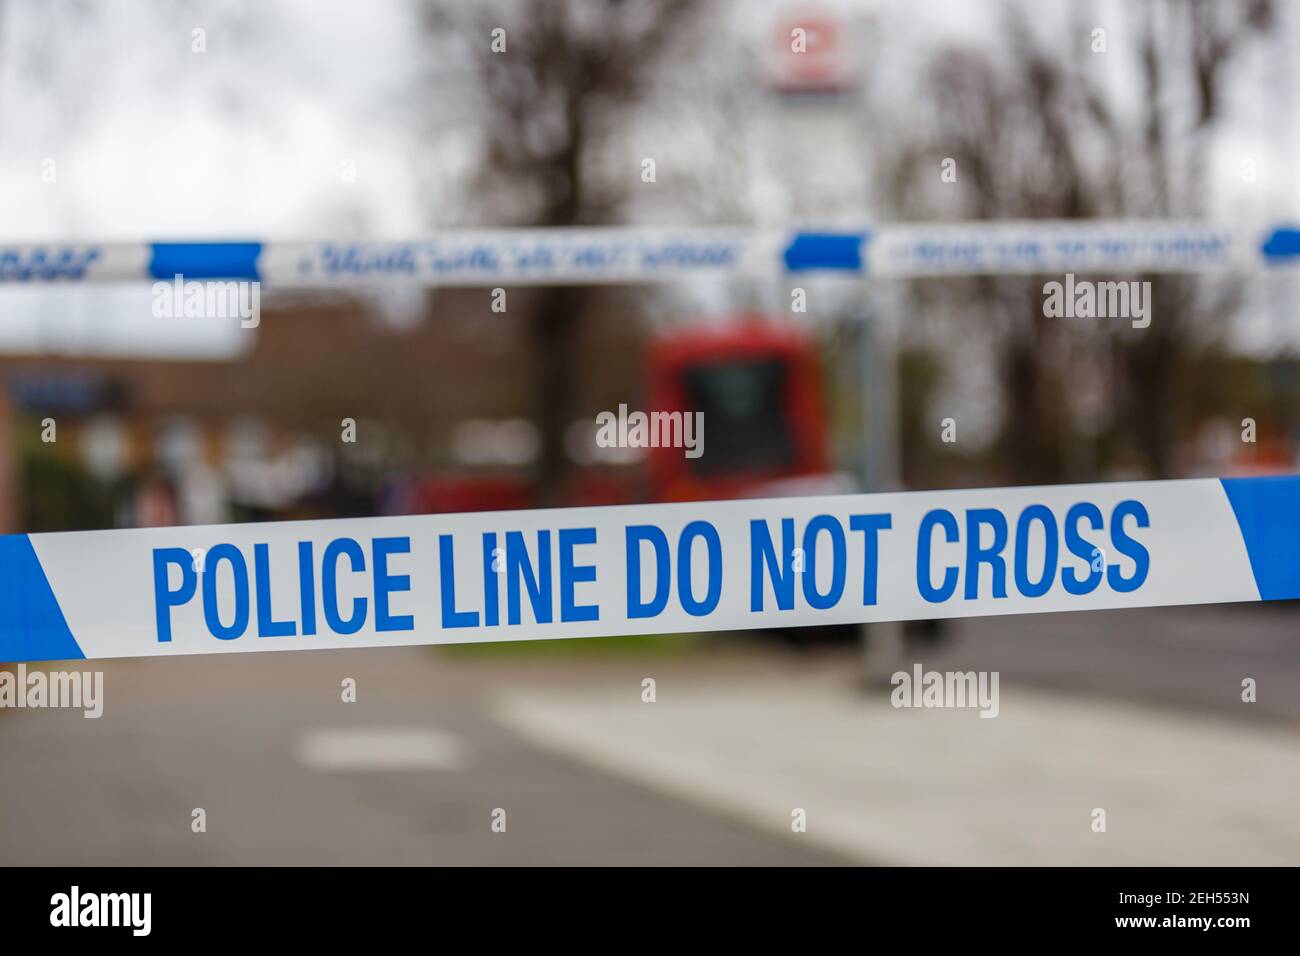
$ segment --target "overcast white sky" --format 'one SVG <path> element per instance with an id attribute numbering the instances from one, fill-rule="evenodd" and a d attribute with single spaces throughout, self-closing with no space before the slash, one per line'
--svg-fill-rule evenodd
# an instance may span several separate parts
<path id="1" fill-rule="evenodd" d="M 150 0 L 0 0 L 0 241 L 60 239 L 283 238 L 410 235 L 465 218 L 457 203 L 459 185 L 475 161 L 471 140 L 453 129 L 430 130 L 422 104 L 439 95 L 413 0 L 344 3 L 317 0 L 228 0 L 188 3 Z M 223 353 L 245 341 L 229 323 L 178 324 L 150 316 L 147 288 L 0 290 L 0 349 Z M 1291 50 L 1287 75 L 1276 77 L 1281 61 L 1249 63 L 1292 92 L 1274 104 L 1235 102 L 1217 161 L 1216 206 L 1236 212 L 1300 216 L 1295 122 L 1300 0 L 1282 0 Z M 876 17 L 877 55 L 901 73 L 927 44 L 957 38 L 980 42 L 998 28 L 991 4 L 970 0 L 843 0 L 821 4 Z M 757 42 L 785 2 L 738 0 L 727 22 L 737 35 Z M 1239 189 L 1242 156 L 1257 160 L 1258 184 Z M 206 30 L 206 53 L 191 52 L 195 28 Z M 57 181 L 42 181 L 43 163 L 54 161 Z M 343 163 L 355 163 L 356 182 L 343 181 Z M 445 187 L 446 206 L 430 195 L 430 185 Z M 1047 16 L 1060 14 L 1066 6 L 1041 2 Z"/>

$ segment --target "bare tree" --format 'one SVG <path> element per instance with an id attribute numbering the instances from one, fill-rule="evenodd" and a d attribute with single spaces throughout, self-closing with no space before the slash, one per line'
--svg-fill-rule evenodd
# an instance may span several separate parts
<path id="1" fill-rule="evenodd" d="M 457 35 L 475 81 L 468 94 L 485 158 L 473 187 L 477 208 L 499 224 L 553 227 L 601 224 L 613 220 L 640 168 L 611 171 L 601 159 L 641 101 L 674 40 L 690 19 L 696 0 L 657 0 L 633 3 L 616 0 L 560 0 L 532 5 L 492 0 L 471 5 L 434 3 L 428 21 L 437 36 Z M 578 288 L 552 287 L 537 297 L 530 316 L 529 333 L 536 360 L 535 409 L 543 444 L 537 474 L 539 496 L 544 503 L 559 502 L 567 470 L 562 437 L 571 415 L 576 341 L 588 295 Z"/>
<path id="2" fill-rule="evenodd" d="M 1097 17 L 1080 7 L 1063 29 L 1045 30 L 1032 22 L 1034 5 L 1009 1 L 1002 9 L 1006 42 L 994 49 L 962 47 L 938 51 L 928 81 L 935 105 L 933 126 L 897 152 L 893 166 L 897 215 L 921 218 L 954 214 L 952 193 L 937 196 L 933 173 L 941 157 L 956 158 L 962 184 L 955 212 L 962 218 L 1196 217 L 1205 211 L 1207 156 L 1214 128 L 1224 109 L 1223 88 L 1230 65 L 1272 22 L 1271 0 L 1148 0 L 1125 8 L 1126 23 L 1113 25 L 1098 45 Z M 1059 320 L 1045 318 L 1037 280 L 996 276 L 953 285 L 946 291 L 981 307 L 995 352 L 1007 416 L 998 449 L 1015 479 L 1055 481 L 1071 472 L 1064 446 L 1072 426 L 1070 366 L 1077 343 Z M 1189 359 L 1202 335 L 1215 336 L 1233 304 L 1233 288 L 1184 277 L 1151 276 L 1155 322 L 1140 335 L 1102 329 L 1093 374 L 1110 373 L 1116 394 L 1107 442 L 1130 450 L 1153 476 L 1167 476 L 1180 427 L 1180 397 L 1188 388 Z M 1134 109 L 1119 96 L 1111 66 L 1120 66 L 1127 56 L 1142 84 Z"/>

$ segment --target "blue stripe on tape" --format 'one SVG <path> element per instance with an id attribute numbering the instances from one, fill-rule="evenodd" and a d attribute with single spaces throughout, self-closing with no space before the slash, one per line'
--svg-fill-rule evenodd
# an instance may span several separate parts
<path id="1" fill-rule="evenodd" d="M 0 662 L 14 662 L 83 659 L 84 655 L 69 629 L 28 535 L 0 535 Z"/>
<path id="2" fill-rule="evenodd" d="M 1272 600 L 1300 598 L 1300 476 L 1260 478 L 1225 478 L 1221 480 L 1241 531 L 1261 599 Z M 1213 555 L 1205 555 L 1204 560 L 1215 560 Z"/>
<path id="3" fill-rule="evenodd" d="M 784 251 L 784 260 L 787 270 L 793 272 L 819 269 L 863 272 L 863 248 L 870 234 L 866 232 L 850 233 L 796 233 L 791 243 Z"/>
<path id="4" fill-rule="evenodd" d="M 171 279 L 177 275 L 196 280 L 241 280 L 258 281 L 260 277 L 257 264 L 263 245 L 257 242 L 175 242 L 175 243 L 151 243 L 150 277 L 157 279 Z"/>
<path id="5" fill-rule="evenodd" d="M 1287 260 L 1300 258 L 1300 228 L 1290 228 L 1282 227 L 1274 230 L 1263 244 L 1261 248 L 1261 252 L 1267 260 Z"/>

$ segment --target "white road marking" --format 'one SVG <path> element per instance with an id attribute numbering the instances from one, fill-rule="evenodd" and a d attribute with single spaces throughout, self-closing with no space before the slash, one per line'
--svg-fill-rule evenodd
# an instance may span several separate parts
<path id="1" fill-rule="evenodd" d="M 369 727 L 314 730 L 303 734 L 295 744 L 295 755 L 299 762 L 315 770 L 338 772 L 412 771 L 458 771 L 465 766 L 465 747 L 462 738 L 440 730 L 409 727 Z"/>

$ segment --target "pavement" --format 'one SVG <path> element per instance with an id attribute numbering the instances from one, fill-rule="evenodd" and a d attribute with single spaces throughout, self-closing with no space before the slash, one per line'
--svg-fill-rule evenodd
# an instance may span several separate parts
<path id="1" fill-rule="evenodd" d="M 894 709 L 885 693 L 864 697 L 835 682 L 807 682 L 794 689 L 771 680 L 726 686 L 683 680 L 659 685 L 659 699 L 653 708 L 614 690 L 514 692 L 501 697 L 498 713 L 505 723 L 540 746 L 566 754 L 662 793 L 687 798 L 774 833 L 788 829 L 797 810 L 806 818 L 806 841 L 862 862 L 939 865 L 1293 865 L 1300 860 L 1300 819 L 1293 810 L 1300 787 L 1300 752 L 1295 731 L 1157 711 L 1140 706 L 1067 698 L 1015 685 L 1001 687 L 1001 713 L 985 720 L 976 711 Z M 1105 811 L 1105 832 L 1093 831 L 1094 811 Z"/>
<path id="2" fill-rule="evenodd" d="M 296 652 L 105 662 L 105 716 L 91 721 L 76 711 L 0 711 L 0 864 L 626 864 L 1053 863 L 1300 863 L 1300 828 L 1290 811 L 1300 787 L 1300 615 L 1295 608 L 1214 607 L 966 620 L 937 648 L 876 646 L 872 655 L 877 675 L 921 661 L 927 669 L 997 669 L 1001 676 L 999 717 L 984 720 L 973 710 L 895 709 L 881 680 L 863 687 L 860 656 L 852 649 L 799 653 L 774 642 L 728 635 L 641 643 L 567 642 L 551 647 Z M 1258 680 L 1258 701 L 1241 702 L 1242 678 Z M 345 678 L 356 681 L 356 702 L 342 700 Z M 642 701 L 646 677 L 655 679 L 655 702 Z M 1096 809 L 1106 811 L 1106 832 L 1093 832 Z M 198 808 L 204 810 L 205 833 L 191 827 Z"/>

